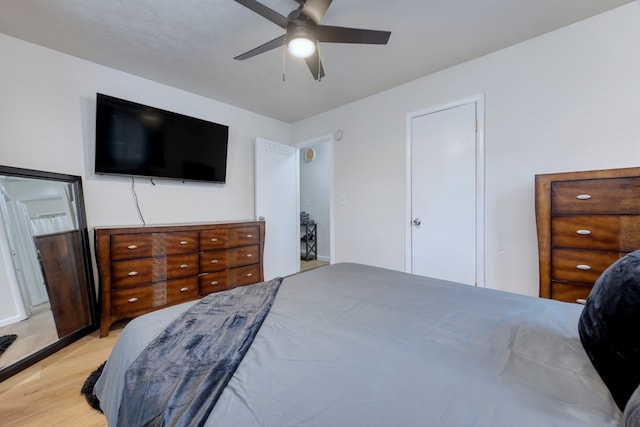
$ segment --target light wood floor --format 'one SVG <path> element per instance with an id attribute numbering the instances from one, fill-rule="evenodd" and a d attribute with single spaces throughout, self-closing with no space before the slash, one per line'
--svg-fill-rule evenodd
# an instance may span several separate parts
<path id="1" fill-rule="evenodd" d="M 311 260 L 309 261 L 301 260 L 301 272 L 303 272 L 324 266 L 330 264 L 327 262 L 316 260 Z"/>
<path id="2" fill-rule="evenodd" d="M 99 412 L 90 407 L 80 391 L 88 375 L 106 360 L 117 338 L 120 334 L 122 326 L 115 326 L 107 338 L 99 338 L 98 330 L 10 378 L 0 383 L 0 425 L 21 427 L 62 426 L 102 427 L 106 425 L 106 418 Z"/>
<path id="3" fill-rule="evenodd" d="M 97 331 L 68 346 L 31 367 L 0 383 L 0 425 L 23 427 L 48 427 L 63 426 L 102 427 L 106 426 L 106 420 L 104 416 L 90 407 L 80 391 L 88 375 L 106 360 L 124 325 L 124 323 L 115 324 L 108 337 L 100 338 Z M 328 264 L 321 261 L 301 261 L 302 272 Z"/>

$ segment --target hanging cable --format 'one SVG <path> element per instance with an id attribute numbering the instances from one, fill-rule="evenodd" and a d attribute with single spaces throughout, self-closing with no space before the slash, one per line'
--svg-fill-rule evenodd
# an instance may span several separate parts
<path id="1" fill-rule="evenodd" d="M 286 77 L 286 54 L 287 48 L 286 39 L 285 39 L 282 51 L 283 51 L 283 70 L 282 77 L 284 83 L 286 80 L 285 75 Z"/>
<path id="2" fill-rule="evenodd" d="M 317 39 L 315 43 L 316 45 L 316 53 L 318 60 L 318 82 L 321 82 L 322 78 L 322 67 L 320 57 L 320 53 L 318 49 L 318 41 Z"/>
<path id="3" fill-rule="evenodd" d="M 131 177 L 132 183 L 131 188 L 134 200 L 135 206 L 137 210 L 139 216 L 142 222 L 143 226 L 146 226 L 146 223 L 140 208 L 138 199 L 137 194 L 135 190 L 135 179 L 133 176 Z"/>

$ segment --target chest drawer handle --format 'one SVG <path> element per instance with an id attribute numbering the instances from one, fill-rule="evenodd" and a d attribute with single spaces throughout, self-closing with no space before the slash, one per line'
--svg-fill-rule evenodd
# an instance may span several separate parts
<path id="1" fill-rule="evenodd" d="M 210 261 L 211 264 L 215 264 L 219 262 L 218 261 L 217 259 L 214 259 Z"/>
<path id="2" fill-rule="evenodd" d="M 179 244 L 182 245 L 186 245 L 190 242 L 186 241 L 182 240 L 184 241 L 180 241 Z"/>
<path id="3" fill-rule="evenodd" d="M 252 257 L 252 254 L 250 253 L 245 256 L 249 257 Z"/>
<path id="4" fill-rule="evenodd" d="M 180 289 L 180 292 L 185 292 L 189 290 L 189 289 L 188 287 L 184 287 Z"/>
<path id="5" fill-rule="evenodd" d="M 137 276 L 139 273 L 136 271 L 132 271 L 128 273 L 128 276 Z"/>
<path id="6" fill-rule="evenodd" d="M 251 238 L 254 236 L 251 234 L 247 234 L 246 236 L 247 238 Z"/>
<path id="7" fill-rule="evenodd" d="M 588 200 L 592 198 L 592 196 L 588 194 L 581 194 L 576 196 L 576 199 L 581 200 Z"/>
<path id="8" fill-rule="evenodd" d="M 210 284 L 213 286 L 218 284 L 220 282 L 216 281 L 212 281 Z"/>
<path id="9" fill-rule="evenodd" d="M 210 241 L 213 242 L 217 242 L 218 240 L 218 238 L 211 238 Z"/>
<path id="10" fill-rule="evenodd" d="M 184 264 L 180 265 L 181 270 L 182 269 L 184 269 L 188 268 L 188 264 Z"/>
<path id="11" fill-rule="evenodd" d="M 575 267 L 580 270 L 584 270 L 587 271 L 592 269 L 592 267 L 590 265 L 580 264 Z"/>
<path id="12" fill-rule="evenodd" d="M 128 300 L 129 303 L 134 303 L 138 301 L 138 298 L 134 297 L 129 299 Z"/>
<path id="13" fill-rule="evenodd" d="M 576 299 L 576 303 L 580 304 L 585 305 L 587 301 L 588 300 L 584 299 L 578 298 L 580 299 Z"/>
<path id="14" fill-rule="evenodd" d="M 127 248 L 130 250 L 134 250 L 138 248 L 138 246 L 134 244 L 130 245 Z"/>
<path id="15" fill-rule="evenodd" d="M 583 229 L 581 229 L 576 231 L 576 233 L 580 235 L 590 235 L 592 234 L 591 230 Z"/>
<path id="16" fill-rule="evenodd" d="M 248 273 L 247 272 L 246 277 L 250 277 L 254 274 L 251 273 Z"/>

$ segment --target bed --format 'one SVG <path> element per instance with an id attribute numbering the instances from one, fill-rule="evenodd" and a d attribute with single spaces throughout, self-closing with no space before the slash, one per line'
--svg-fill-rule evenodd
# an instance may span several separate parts
<path id="1" fill-rule="evenodd" d="M 202 424 L 208 426 L 520 426 L 623 426 L 623 414 L 583 347 L 578 329 L 583 306 L 458 284 L 360 264 L 340 263 L 285 278 L 277 291 L 271 307 L 241 360 Z M 198 302 L 190 302 L 144 315 L 131 321 L 122 332 L 94 389 L 110 425 L 115 427 L 125 385 L 125 372 L 159 334 Z"/>

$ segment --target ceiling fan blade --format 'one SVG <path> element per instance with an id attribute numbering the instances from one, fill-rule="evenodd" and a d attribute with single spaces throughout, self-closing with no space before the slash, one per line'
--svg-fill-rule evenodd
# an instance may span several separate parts
<path id="1" fill-rule="evenodd" d="M 319 80 L 325 76 L 324 70 L 317 50 L 310 56 L 305 59 L 305 63 L 306 62 L 315 80 Z"/>
<path id="2" fill-rule="evenodd" d="M 233 59 L 244 60 L 266 52 L 282 46 L 284 45 L 285 35 L 282 35 L 256 48 L 238 56 Z"/>
<path id="3" fill-rule="evenodd" d="M 332 0 L 306 0 L 303 5 L 302 9 L 302 13 L 310 18 L 315 24 L 319 24 L 321 20 L 325 14 L 328 8 L 332 2 Z"/>
<path id="4" fill-rule="evenodd" d="M 383 31 L 364 29 L 351 28 L 319 25 L 316 29 L 316 34 L 319 42 L 344 43 L 373 44 L 387 44 L 391 34 L 389 31 Z"/>
<path id="5" fill-rule="evenodd" d="M 273 10 L 266 6 L 254 0 L 235 0 L 235 1 L 270 21 L 274 23 L 282 28 L 286 28 L 288 22 L 286 17 Z"/>

